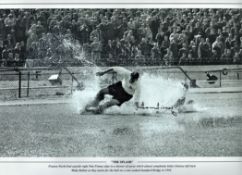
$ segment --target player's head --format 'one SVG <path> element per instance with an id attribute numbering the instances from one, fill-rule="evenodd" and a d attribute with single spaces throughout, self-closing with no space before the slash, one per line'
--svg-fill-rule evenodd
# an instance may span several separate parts
<path id="1" fill-rule="evenodd" d="M 137 72 L 132 72 L 130 75 L 130 83 L 132 83 L 138 80 L 139 77 L 139 73 Z"/>

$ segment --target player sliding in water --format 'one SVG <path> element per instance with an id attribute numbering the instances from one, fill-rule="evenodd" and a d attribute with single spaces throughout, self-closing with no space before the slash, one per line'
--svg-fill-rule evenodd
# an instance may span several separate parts
<path id="1" fill-rule="evenodd" d="M 130 100 L 134 97 L 135 106 L 137 107 L 139 104 L 138 100 L 140 95 L 140 74 L 137 72 L 131 72 L 131 71 L 121 67 L 113 67 L 105 71 L 101 71 L 96 73 L 97 76 L 102 76 L 109 73 L 113 74 L 115 73 L 120 76 L 123 77 L 122 81 L 119 81 L 115 83 L 110 85 L 107 87 L 100 90 L 97 94 L 94 100 L 85 107 L 85 110 L 91 112 L 98 114 L 102 114 L 104 110 L 113 106 L 120 106 L 124 103 Z M 99 103 L 103 100 L 104 100 L 105 96 L 105 95 L 111 95 L 112 99 L 102 104 Z"/>

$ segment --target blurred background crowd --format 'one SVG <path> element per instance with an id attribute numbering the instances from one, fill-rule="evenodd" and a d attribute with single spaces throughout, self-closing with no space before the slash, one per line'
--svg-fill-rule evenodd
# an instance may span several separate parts
<path id="1" fill-rule="evenodd" d="M 0 9 L 0 66 L 24 66 L 27 59 L 28 63 L 34 62 L 37 66 L 55 64 L 59 62 L 64 61 L 70 64 L 83 64 L 82 60 L 86 59 L 99 65 L 181 65 L 196 64 L 200 65 L 205 64 L 242 64 L 242 9 Z"/>

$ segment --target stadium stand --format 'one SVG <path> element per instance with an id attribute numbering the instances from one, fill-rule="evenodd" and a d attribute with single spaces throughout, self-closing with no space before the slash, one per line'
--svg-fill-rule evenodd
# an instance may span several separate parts
<path id="1" fill-rule="evenodd" d="M 34 60 L 34 63 L 38 66 L 55 64 L 63 60 L 69 64 L 74 65 L 79 65 L 83 64 L 80 60 L 76 59 L 74 50 L 63 44 L 63 40 L 65 39 L 80 46 L 84 57 L 88 58 L 96 64 L 101 65 L 186 65 L 191 64 L 195 65 L 214 64 L 242 64 L 242 9 L 0 9 L 0 65 L 3 67 L 16 66 L 24 66 L 27 60 Z"/>

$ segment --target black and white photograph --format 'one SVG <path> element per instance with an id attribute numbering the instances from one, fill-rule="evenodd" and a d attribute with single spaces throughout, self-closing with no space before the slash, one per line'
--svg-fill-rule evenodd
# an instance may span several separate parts
<path id="1" fill-rule="evenodd" d="M 0 154 L 2 158 L 15 157 L 140 157 L 242 157 L 242 151 L 242 8 L 180 8 L 175 8 L 0 8 Z"/>

